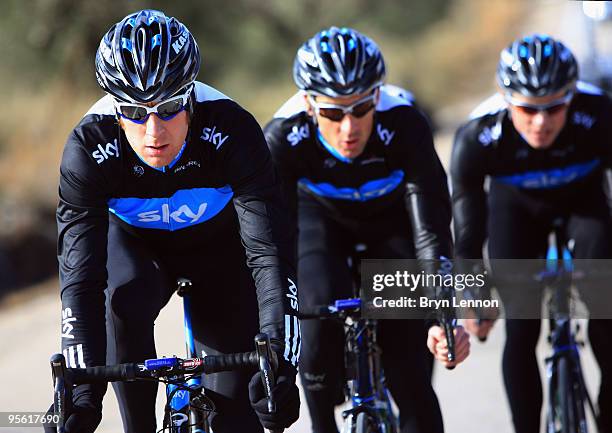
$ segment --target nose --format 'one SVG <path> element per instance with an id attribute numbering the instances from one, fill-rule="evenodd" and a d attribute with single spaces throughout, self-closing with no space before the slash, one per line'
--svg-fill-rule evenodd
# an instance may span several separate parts
<path id="1" fill-rule="evenodd" d="M 547 112 L 543 110 L 538 112 L 532 116 L 532 123 L 535 125 L 540 126 L 544 124 L 547 120 L 548 118 L 548 114 Z"/>
<path id="2" fill-rule="evenodd" d="M 164 129 L 164 121 L 159 118 L 155 113 L 151 113 L 148 118 L 145 124 L 146 126 L 146 135 L 148 135 L 157 138 L 163 133 Z"/>
<path id="3" fill-rule="evenodd" d="M 340 126 L 340 128 L 341 132 L 346 133 L 344 134 L 350 135 L 350 133 L 354 131 L 354 130 L 357 126 L 357 120 L 354 116 L 350 114 L 346 114 L 341 121 Z"/>

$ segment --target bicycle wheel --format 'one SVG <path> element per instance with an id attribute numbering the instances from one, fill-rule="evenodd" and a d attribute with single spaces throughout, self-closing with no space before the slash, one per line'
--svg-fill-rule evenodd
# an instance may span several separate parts
<path id="1" fill-rule="evenodd" d="M 580 368 L 574 368 L 572 371 L 574 379 L 573 384 L 574 419 L 575 431 L 579 433 L 588 433 L 587 417 L 586 412 L 587 392 L 581 372 Z M 596 424 L 597 422 L 597 416 L 594 410 L 593 414 Z"/>
<path id="2" fill-rule="evenodd" d="M 576 423 L 576 397 L 571 374 L 571 368 L 569 360 L 566 357 L 562 356 L 556 360 L 556 366 L 555 373 L 551 380 L 550 401 L 548 420 L 547 433 L 579 433 Z"/>
<path id="3" fill-rule="evenodd" d="M 362 412 L 358 414 L 355 425 L 355 433 L 377 433 L 378 431 L 370 416 L 366 412 Z"/>

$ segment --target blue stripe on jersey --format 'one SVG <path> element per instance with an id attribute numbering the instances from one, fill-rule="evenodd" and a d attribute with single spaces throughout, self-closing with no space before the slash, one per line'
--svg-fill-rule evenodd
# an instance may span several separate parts
<path id="1" fill-rule="evenodd" d="M 214 217 L 226 206 L 233 196 L 233 190 L 227 185 L 220 188 L 196 188 L 176 191 L 171 197 L 163 198 L 138 198 L 134 197 L 120 198 L 113 198 L 108 201 L 109 211 L 130 225 L 143 228 L 158 229 L 173 231 L 189 227 L 206 221 Z"/>
<path id="2" fill-rule="evenodd" d="M 366 201 L 384 196 L 397 188 L 404 178 L 404 172 L 401 170 L 394 170 L 388 177 L 369 181 L 357 188 L 345 187 L 337 187 L 329 183 L 315 183 L 305 178 L 301 178 L 299 182 L 315 194 L 324 197 L 336 199 L 355 201 Z"/>
<path id="3" fill-rule="evenodd" d="M 594 170 L 600 163 L 600 159 L 595 159 L 589 162 L 570 165 L 566 167 L 539 171 L 533 171 L 507 176 L 495 176 L 494 179 L 502 183 L 513 185 L 527 189 L 546 189 L 560 187 L 571 183 L 586 176 Z"/>

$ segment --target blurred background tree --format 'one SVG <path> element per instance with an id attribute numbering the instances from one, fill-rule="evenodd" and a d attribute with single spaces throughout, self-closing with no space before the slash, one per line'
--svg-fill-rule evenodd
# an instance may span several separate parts
<path id="1" fill-rule="evenodd" d="M 294 55 L 300 44 L 323 28 L 333 25 L 354 27 L 373 38 L 381 48 L 386 58 L 390 82 L 406 87 L 415 93 L 419 102 L 433 113 L 468 97 L 474 103 L 483 95 L 493 90 L 493 78 L 499 50 L 515 36 L 514 29 L 525 16 L 528 0 L 437 0 L 417 1 L 395 0 L 233 0 L 219 1 L 105 0 L 3 0 L 0 18 L 0 95 L 3 101 L 3 112 L 0 118 L 0 289 L 28 283 L 38 275 L 55 273 L 55 226 L 53 214 L 57 199 L 58 167 L 65 138 L 84 113 L 102 94 L 95 81 L 94 58 L 100 39 L 111 26 L 129 13 L 145 8 L 159 9 L 183 21 L 194 34 L 199 44 L 203 60 L 199 79 L 216 87 L 249 109 L 263 125 L 286 98 L 295 92 L 291 72 Z M 450 129 L 464 118 L 453 110 L 453 118 L 442 126 Z M 8 277 L 7 267 L 19 269 Z"/>
<path id="2" fill-rule="evenodd" d="M 431 0 L 410 5 L 404 0 L 337 0 L 333 2 L 321 0 L 309 0 L 290 2 L 279 0 L 252 0 L 180 2 L 133 0 L 109 0 L 102 2 L 71 0 L 46 0 L 30 1 L 8 0 L 0 18 L 0 56 L 11 61 L 5 62 L 2 73 L 14 76 L 36 88 L 47 86 L 51 80 L 66 80 L 77 86 L 87 88 L 93 86 L 93 56 L 101 37 L 111 25 L 129 13 L 144 8 L 159 9 L 182 20 L 195 35 L 200 45 L 204 60 L 203 77 L 210 81 L 223 81 L 228 74 L 248 77 L 249 81 L 269 83 L 284 77 L 299 44 L 323 27 L 334 25 L 346 25 L 361 29 L 387 33 L 394 38 L 408 38 L 419 33 L 438 20 L 442 19 L 448 11 L 451 0 Z"/>

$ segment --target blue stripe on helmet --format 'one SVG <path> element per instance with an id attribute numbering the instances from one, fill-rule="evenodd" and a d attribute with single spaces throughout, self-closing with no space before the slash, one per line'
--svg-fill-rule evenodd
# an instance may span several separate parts
<path id="1" fill-rule="evenodd" d="M 121 43 L 121 47 L 122 49 L 126 49 L 130 51 L 132 50 L 132 44 L 130 40 L 126 38 L 122 38 Z"/>
<path id="2" fill-rule="evenodd" d="M 154 48 L 157 46 L 161 46 L 162 44 L 162 39 L 160 34 L 157 34 L 153 36 L 152 41 L 152 48 Z"/>

